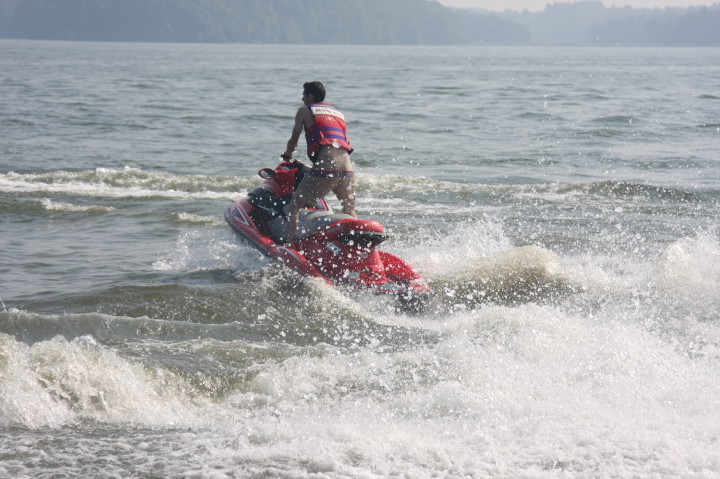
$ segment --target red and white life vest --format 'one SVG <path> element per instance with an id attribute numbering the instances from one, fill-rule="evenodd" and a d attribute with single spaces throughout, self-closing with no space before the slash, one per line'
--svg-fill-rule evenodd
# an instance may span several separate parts
<path id="1" fill-rule="evenodd" d="M 352 152 L 351 146 L 346 134 L 346 125 L 344 115 L 329 103 L 316 103 L 308 105 L 313 116 L 314 125 L 306 134 L 308 156 L 312 158 L 319 148 L 324 145 L 329 145 Z"/>

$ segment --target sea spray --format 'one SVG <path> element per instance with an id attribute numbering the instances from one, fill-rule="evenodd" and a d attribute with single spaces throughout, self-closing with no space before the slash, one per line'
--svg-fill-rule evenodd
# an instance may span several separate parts
<path id="1" fill-rule="evenodd" d="M 224 224 L 219 224 L 222 228 L 209 229 L 205 228 L 197 228 L 184 232 L 178 237 L 175 245 L 167 249 L 153 265 L 154 269 L 162 271 L 189 272 L 196 271 L 225 269 L 237 272 L 247 272 L 263 267 L 272 261 L 263 256 L 248 244 L 243 242 L 234 234 L 226 228 Z"/>
<path id="2" fill-rule="evenodd" d="M 720 290 L 720 242 L 717 235 L 710 232 L 702 232 L 693 237 L 682 238 L 669 245 L 663 252 L 654 273 L 658 283 L 671 290 L 681 290 L 682 295 L 690 295 L 702 300 L 713 300 L 713 296 Z M 714 296 L 715 301 L 720 301 L 720 297 Z"/>
<path id="3" fill-rule="evenodd" d="M 573 283 L 561 267 L 555 254 L 548 250 L 535 246 L 525 246 L 507 251 L 496 256 L 478 260 L 464 262 L 461 268 L 450 275 L 432 277 L 433 285 L 441 302 L 453 308 L 461 307 L 475 307 L 480 304 L 487 303 L 509 304 L 534 301 L 544 302 L 556 299 L 575 290 Z"/>

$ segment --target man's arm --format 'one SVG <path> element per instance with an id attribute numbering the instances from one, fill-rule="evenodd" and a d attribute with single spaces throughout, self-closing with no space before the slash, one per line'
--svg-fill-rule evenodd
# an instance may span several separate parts
<path id="1" fill-rule="evenodd" d="M 284 157 L 292 158 L 293 153 L 296 149 L 301 134 L 303 130 L 305 116 L 304 111 L 308 108 L 302 107 L 296 112 L 295 122 L 290 139 L 288 141 L 286 150 L 283 155 Z"/>

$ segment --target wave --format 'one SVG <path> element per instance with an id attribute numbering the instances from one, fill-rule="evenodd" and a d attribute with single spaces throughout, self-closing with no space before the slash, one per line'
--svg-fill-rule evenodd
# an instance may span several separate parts
<path id="1" fill-rule="evenodd" d="M 530 302 L 547 302 L 580 290 L 579 285 L 574 284 L 566 272 L 562 269 L 556 255 L 547 249 L 536 246 L 525 246 L 509 250 L 498 255 L 466 263 L 455 273 L 432 277 L 432 283 L 440 303 L 453 309 L 475 307 L 486 304 L 504 304 L 509 305 Z"/>
<path id="2" fill-rule="evenodd" d="M 191 213 L 182 212 L 178 213 L 174 213 L 173 215 L 178 223 L 197 224 L 204 224 L 216 226 L 224 226 L 226 223 L 221 217 L 217 216 L 205 216 L 193 214 Z"/>
<path id="3" fill-rule="evenodd" d="M 36 193 L 82 197 L 142 199 L 151 198 L 201 200 L 234 200 L 259 184 L 259 179 L 254 176 L 238 177 L 194 175 L 186 175 L 163 172 L 149 172 L 136 168 L 126 167 L 120 170 L 104 168 L 76 172 L 61 171 L 38 174 L 9 172 L 0 175 L 0 192 L 11 194 Z M 475 195 L 512 195 L 545 194 L 553 191 L 560 194 L 578 194 L 621 196 L 644 196 L 656 198 L 689 201 L 697 198 L 694 194 L 679 189 L 620 181 L 606 181 L 585 183 L 493 185 L 447 181 L 420 176 L 408 176 L 377 174 L 368 171 L 358 176 L 357 186 L 359 193 L 368 193 L 368 201 L 382 202 L 390 190 L 396 198 L 404 193 L 425 195 L 429 192 L 467 196 L 469 201 Z M 102 210 L 107 206 L 80 205 L 48 199 L 44 199 L 43 206 L 46 210 L 67 211 L 83 211 Z M 213 222 L 208 218 L 202 218 L 179 212 L 176 220 L 186 222 Z M 501 160 L 501 162 L 528 162 L 526 159 Z"/>
<path id="4" fill-rule="evenodd" d="M 59 336 L 69 340 L 73 340 L 87 336 L 101 343 L 109 343 L 143 341 L 180 341 L 194 339 L 213 339 L 229 341 L 244 339 L 259 339 L 251 327 L 238 322 L 233 322 L 222 324 L 204 324 L 196 322 L 111 315 L 100 313 L 85 313 L 54 315 L 47 315 L 16 310 L 0 312 L 3 321 L 2 333 L 11 335 L 17 340 L 29 345 L 49 340 Z M 116 288 L 111 292 L 122 292 L 138 296 L 136 288 Z M 149 288 L 147 295 L 156 294 L 162 290 L 166 292 L 173 288 L 163 287 L 161 288 Z M 168 294 L 167 299 L 172 299 Z"/>
<path id="5" fill-rule="evenodd" d="M 29 346 L 58 337 L 71 341 L 87 336 L 100 343 L 117 348 L 148 348 L 147 344 L 169 344 L 198 341 L 275 343 L 298 347 L 314 347 L 322 344 L 344 349 L 367 347 L 403 348 L 423 343 L 432 343 L 438 340 L 437 334 L 412 325 L 401 326 L 376 320 L 377 312 L 366 308 L 362 304 L 370 295 L 355 299 L 349 294 L 315 281 L 304 279 L 278 266 L 219 283 L 212 283 L 213 291 L 205 291 L 196 285 L 192 288 L 182 284 L 151 287 L 116 287 L 88 294 L 82 301 L 85 309 L 95 309 L 93 313 L 42 314 L 13 309 L 0 312 L 0 334 L 6 334 Z M 387 308 L 383 314 L 392 314 L 393 309 Z"/>
<path id="6" fill-rule="evenodd" d="M 47 211 L 62 212 L 106 212 L 113 211 L 115 207 L 110 207 L 95 205 L 79 205 L 63 202 L 57 202 L 46 198 L 40 202 Z"/>
<path id="7" fill-rule="evenodd" d="M 118 198 L 158 198 L 181 199 L 232 199 L 260 181 L 256 178 L 195 175 L 183 175 L 161 172 L 149 172 L 136 168 L 126 167 L 121 170 L 98 168 L 94 170 L 74 172 L 70 171 L 60 171 L 40 174 L 8 172 L 0 175 L 0 192 L 17 194 L 21 193 L 39 193 Z"/>
<path id="8" fill-rule="evenodd" d="M 120 211 L 114 206 L 110 206 L 91 204 L 79 204 L 67 202 L 46 198 L 36 201 L 20 201 L 10 198 L 4 198 L 0 203 L 0 207 L 4 207 L 18 215 L 23 213 L 35 215 L 40 211 L 44 211 L 55 214 L 70 213 L 99 214 L 98 215 L 109 213 L 117 214 Z M 186 212 L 173 212 L 165 213 L 161 211 L 142 211 L 133 213 L 137 215 L 166 216 L 174 222 L 181 225 L 196 225 L 225 226 L 227 223 L 223 220 L 221 212 L 213 216 L 202 215 Z"/>
<path id="9" fill-rule="evenodd" d="M 617 464 L 589 464 L 581 458 L 611 449 L 646 459 L 619 463 L 627 475 L 692 468 L 698 447 L 712 459 L 714 442 L 706 437 L 718 429 L 712 406 L 718 394 L 716 363 L 695 361 L 657 338 L 621 321 L 603 323 L 550 308 L 529 305 L 517 308 L 489 307 L 481 314 L 460 314 L 442 342 L 394 351 L 369 346 L 342 355 L 333 347 L 295 348 L 267 343 L 197 341 L 156 345 L 147 343 L 121 353 L 85 337 L 70 341 L 58 337 L 29 347 L 0 334 L 0 355 L 3 359 L 3 386 L 0 390 L 0 424 L 19 434 L 35 428 L 39 443 L 69 433 L 65 425 L 82 425 L 79 434 L 71 427 L 66 452 L 84 458 L 113 446 L 123 453 L 132 449 L 131 460 L 148 464 L 143 472 L 155 470 L 157 454 L 168 453 L 179 476 L 200 459 L 229 474 L 272 470 L 272 474 L 323 473 L 331 476 L 394 475 L 397 470 L 413 470 L 418 464 L 441 477 L 449 468 L 466 476 L 480 471 L 492 475 L 543 467 L 552 474 L 559 469 L 576 472 L 616 470 Z M 560 444 L 547 445 L 548 434 L 559 436 Z M 489 454 L 477 455 L 488 444 L 494 449 Z M 518 437 L 524 438 L 522 454 L 518 455 Z M 710 458 L 699 466 L 713 466 Z M 647 450 L 660 453 L 645 458 Z"/>
<path id="10" fill-rule="evenodd" d="M 591 183 L 587 185 L 586 190 L 589 193 L 612 197 L 642 197 L 647 198 L 672 200 L 685 202 L 694 201 L 698 199 L 696 194 L 675 188 L 664 187 L 647 184 L 634 183 L 619 181 L 604 181 Z"/>
<path id="11" fill-rule="evenodd" d="M 58 427 L 87 419 L 121 422 L 136 421 L 148 425 L 164 425 L 187 421 L 188 412 L 192 407 L 183 390 L 183 383 L 167 371 L 146 368 L 141 364 L 121 357 L 114 351 L 99 344 L 91 338 L 85 337 L 70 341 L 60 337 L 28 346 L 14 340 L 11 336 L 0 333 L 0 355 L 3 359 L 2 387 L 0 391 L 0 422 L 3 426 L 44 427 Z"/>
<path id="12" fill-rule="evenodd" d="M 700 200 L 697 194 L 680 189 L 648 184 L 609 180 L 609 181 L 578 183 L 553 183 L 534 185 L 518 185 L 496 186 L 492 189 L 499 194 L 514 196 L 525 199 L 532 198 L 542 198 L 552 201 L 582 200 L 587 201 L 621 198 L 630 199 L 636 198 L 645 201 L 649 199 L 660 200 L 668 200 L 682 202 L 694 202 Z"/>
<path id="13" fill-rule="evenodd" d="M 539 112 L 522 112 L 514 116 L 521 120 L 525 120 L 545 122 L 563 122 L 568 121 L 562 117 L 557 115 Z"/>
<path id="14" fill-rule="evenodd" d="M 700 321 L 720 322 L 717 312 L 720 308 L 720 250 L 716 232 L 709 231 L 675 241 L 662 250 L 639 243 L 631 238 L 626 248 L 605 254 L 599 249 L 581 256 L 561 255 L 539 245 L 515 246 L 505 233 L 503 224 L 487 220 L 459 224 L 432 237 L 407 239 L 392 245 L 393 251 L 409 260 L 431 283 L 435 292 L 435 309 L 428 315 L 441 318 L 450 311 L 479 310 L 490 305 L 516 305 L 525 303 L 554 304 L 561 302 L 572 308 L 584 304 L 593 304 L 610 309 L 636 303 L 638 297 L 648 301 L 644 310 L 651 318 L 684 317 L 689 313 Z M 647 322 L 647 315 L 638 321 Z"/>
<path id="15" fill-rule="evenodd" d="M 611 128 L 603 127 L 604 128 L 577 131 L 575 134 L 579 137 L 598 138 L 612 138 L 625 135 L 628 133 L 625 131 Z"/>
<path id="16" fill-rule="evenodd" d="M 703 303 L 720 307 L 720 243 L 716 235 L 710 232 L 705 232 L 692 237 L 682 238 L 672 243 L 663 251 L 659 261 L 653 272 L 655 280 L 667 291 L 678 291 L 683 298 L 699 300 Z M 720 322 L 720 315 L 716 319 Z"/>
<path id="17" fill-rule="evenodd" d="M 550 301 L 580 289 L 565 272 L 556 254 L 545 248 L 533 245 L 515 247 L 505 233 L 502 224 L 488 218 L 458 223 L 442 231 L 437 231 L 422 238 L 414 236 L 386 246 L 390 251 L 405 258 L 430 282 L 435 293 L 430 315 L 441 317 L 449 311 L 478 308 L 488 304 L 512 304 Z"/>
<path id="18" fill-rule="evenodd" d="M 593 120 L 593 122 L 605 124 L 624 124 L 631 125 L 639 120 L 633 116 L 621 115 L 613 115 L 607 116 L 599 117 Z"/>
<path id="19" fill-rule="evenodd" d="M 673 199 L 681 201 L 689 201 L 698 199 L 696 194 L 680 189 L 649 184 L 614 180 L 589 182 L 497 185 L 491 185 L 479 183 L 466 183 L 438 180 L 426 177 L 407 177 L 395 175 L 386 175 L 364 174 L 359 177 L 358 182 L 359 188 L 380 196 L 388 191 L 412 193 L 443 192 L 469 196 L 479 194 L 503 194 L 518 195 L 525 197 L 529 195 L 555 193 L 562 195 L 573 195 L 578 194 L 608 196 L 640 196 L 661 199 Z M 523 162 L 528 160 L 501 160 L 504 161 Z"/>

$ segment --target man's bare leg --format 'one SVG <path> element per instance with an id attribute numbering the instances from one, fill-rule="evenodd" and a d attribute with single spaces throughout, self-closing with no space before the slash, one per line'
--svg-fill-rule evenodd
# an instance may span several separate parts
<path id="1" fill-rule="evenodd" d="M 317 199 L 325 196 L 332 191 L 340 178 L 320 178 L 309 175 L 305 175 L 291 201 L 289 206 L 288 217 L 288 222 L 286 232 L 286 243 L 290 243 L 297 240 L 297 228 L 300 210 L 307 204 L 314 204 Z M 353 209 L 354 207 L 354 197 L 353 199 Z"/>

